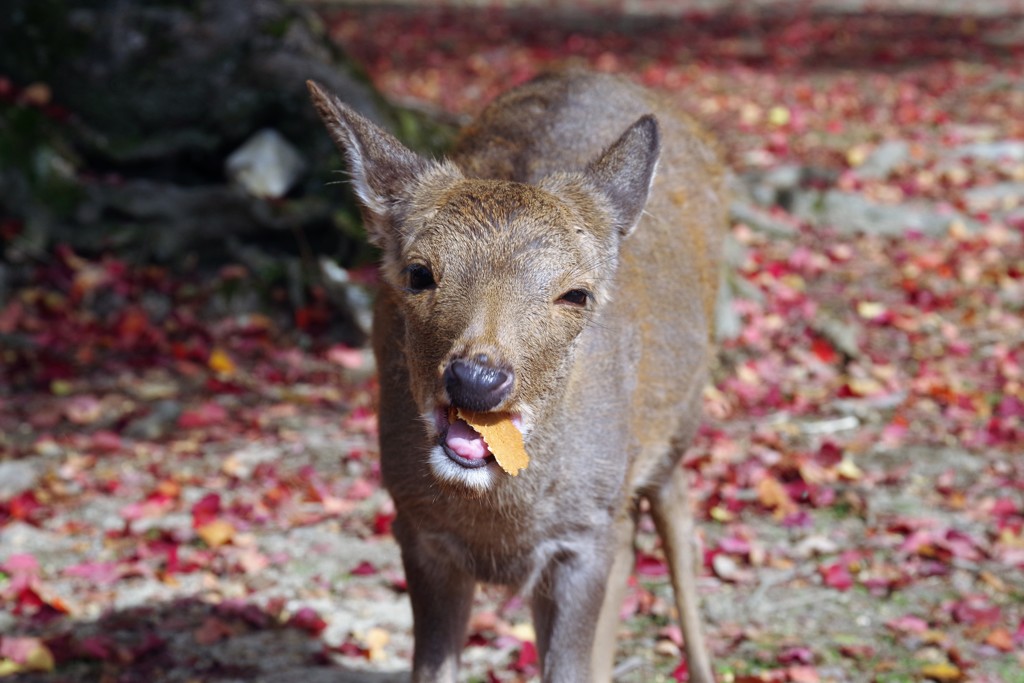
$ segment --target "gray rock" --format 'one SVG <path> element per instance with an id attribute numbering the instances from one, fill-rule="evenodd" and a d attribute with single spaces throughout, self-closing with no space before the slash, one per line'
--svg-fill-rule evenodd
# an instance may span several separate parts
<path id="1" fill-rule="evenodd" d="M 189 187 L 149 180 L 134 180 L 114 185 L 96 184 L 90 186 L 76 218 L 85 225 L 102 224 L 102 217 L 113 212 L 130 218 L 134 224 L 143 226 L 149 233 L 149 251 L 161 259 L 182 250 L 181 244 L 194 238 L 197 233 L 216 233 L 223 235 L 252 233 L 260 226 L 273 222 L 262 202 L 257 202 L 236 188 L 211 185 Z M 207 216 L 205 221 L 197 222 L 194 216 Z"/>
<path id="2" fill-rule="evenodd" d="M 761 182 L 776 189 L 791 189 L 797 187 L 802 183 L 804 175 L 804 169 L 801 165 L 795 164 L 783 164 L 769 170 L 763 177 Z"/>
<path id="3" fill-rule="evenodd" d="M 1024 205 L 1007 213 L 1000 217 L 1009 225 L 1015 225 L 1024 226 Z"/>
<path id="4" fill-rule="evenodd" d="M 951 151 L 950 156 L 961 158 L 970 158 L 988 161 L 1024 161 L 1024 140 L 1003 140 L 999 141 L 973 143 L 960 146 Z"/>
<path id="5" fill-rule="evenodd" d="M 903 140 L 890 140 L 882 143 L 871 152 L 860 167 L 855 170 L 856 175 L 865 179 L 885 179 L 896 169 L 907 162 L 910 156 L 910 147 L 908 142 Z"/>
<path id="6" fill-rule="evenodd" d="M 372 318 L 373 298 L 369 289 L 353 281 L 346 270 L 331 259 L 322 256 L 319 260 L 320 269 L 323 280 L 334 300 L 353 320 L 364 335 L 368 335 L 372 329 Z"/>
<path id="7" fill-rule="evenodd" d="M 19 521 L 13 521 L 0 530 L 0 561 L 14 554 L 34 554 L 41 563 L 52 554 L 66 552 L 74 546 L 74 541 L 65 534 L 59 534 Z"/>
<path id="8" fill-rule="evenodd" d="M 985 212 L 990 213 L 1007 213 L 1024 205 L 1024 183 L 1004 182 L 993 185 L 972 188 L 964 193 L 964 200 L 969 211 L 973 213 Z M 1024 153 L 1024 146 L 1021 151 Z"/>
<path id="9" fill-rule="evenodd" d="M 1011 16 L 1005 16 L 1001 22 L 1001 26 L 992 30 L 984 31 L 981 36 L 982 40 L 992 45 L 1004 46 L 1008 48 L 1024 44 L 1024 19 L 1011 20 Z"/>
<path id="10" fill-rule="evenodd" d="M 154 403 L 149 413 L 130 422 L 125 428 L 124 432 L 127 436 L 138 439 L 153 440 L 161 438 L 170 432 L 182 411 L 182 406 L 178 401 L 171 399 L 164 399 Z"/>
<path id="11" fill-rule="evenodd" d="M 838 351 L 852 358 L 860 357 L 861 353 L 858 341 L 858 328 L 828 313 L 820 313 L 811 323 L 811 327 L 828 339 Z"/>
<path id="12" fill-rule="evenodd" d="M 804 167 L 796 164 L 785 164 L 771 169 L 754 177 L 748 177 L 746 181 L 750 188 L 750 193 L 752 197 L 759 205 L 772 206 L 778 205 L 787 206 L 791 203 L 791 196 L 803 183 L 806 175 Z"/>
<path id="13" fill-rule="evenodd" d="M 229 469 L 231 474 L 241 479 L 248 479 L 259 465 L 277 460 L 280 456 L 280 447 L 260 444 L 249 444 L 232 453 L 221 467 L 225 469 Z"/>
<path id="14" fill-rule="evenodd" d="M 716 300 L 715 317 L 715 336 L 718 341 L 732 340 L 739 337 L 742 331 L 742 321 L 733 304 L 735 297 L 726 268 L 722 268 L 720 276 L 719 294 Z"/>
<path id="15" fill-rule="evenodd" d="M 774 215 L 768 211 L 740 201 L 734 201 L 730 207 L 732 221 L 744 223 L 749 227 L 775 236 L 788 237 L 793 237 L 797 227 L 795 223 L 791 223 Z"/>
<path id="16" fill-rule="evenodd" d="M 150 320 L 157 322 L 162 322 L 170 316 L 174 308 L 174 304 L 169 296 L 160 292 L 147 291 L 142 294 L 141 299 L 141 306 L 145 311 Z"/>
<path id="17" fill-rule="evenodd" d="M 971 228 L 975 224 L 956 210 L 926 202 L 908 202 L 894 205 L 880 204 L 858 194 L 832 190 L 821 193 L 802 193 L 801 201 L 795 205 L 794 212 L 805 220 L 829 225 L 844 233 L 862 233 L 884 235 L 902 235 L 909 231 L 918 231 L 925 234 L 937 235 L 946 232 L 953 223 L 959 222 Z"/>
<path id="18" fill-rule="evenodd" d="M 8 499 L 21 492 L 33 488 L 43 473 L 43 466 L 36 460 L 14 460 L 12 461 L 0 462 L 0 500 Z"/>
<path id="19" fill-rule="evenodd" d="M 93 2 L 41 3 L 36 0 L 10 0 L 0 32 L 0 71 L 17 82 L 43 81 L 52 87 L 55 99 L 76 114 L 76 129 L 93 152 L 111 160 L 136 163 L 173 158 L 187 164 L 199 158 L 205 162 L 221 158 L 224 142 L 241 140 L 264 121 L 275 120 L 291 139 L 318 144 L 323 132 L 311 126 L 316 120 L 305 91 L 304 79 L 317 78 L 334 92 L 342 92 L 353 107 L 376 121 L 388 123 L 388 114 L 370 86 L 355 67 L 339 60 L 312 11 L 295 4 L 273 0 L 227 3 L 204 0 L 189 3 Z"/>
<path id="20" fill-rule="evenodd" d="M 132 521 L 131 526 L 133 533 L 141 536 L 155 530 L 179 539 L 186 539 L 193 536 L 192 523 L 193 519 L 191 513 L 180 512 L 178 513 L 166 513 L 158 516 L 144 517 Z"/>
<path id="21" fill-rule="evenodd" d="M 50 244 L 61 243 L 86 253 L 116 251 L 121 259 L 167 261 L 194 254 L 206 261 L 222 262 L 228 241 L 240 236 L 248 243 L 270 242 L 276 251 L 293 250 L 295 240 L 281 235 L 297 230 L 330 252 L 338 241 L 352 242 L 339 252 L 352 254 L 361 243 L 356 235 L 336 233 L 335 215 L 357 215 L 351 199 L 326 184 L 340 164 L 338 153 L 309 102 L 305 79 L 314 79 L 365 116 L 399 133 L 412 147 L 433 153 L 447 146 L 454 127 L 423 112 L 392 107 L 379 96 L 360 67 L 340 52 L 317 14 L 305 4 L 281 0 L 162 2 L 101 2 L 42 0 L 7 0 L 0 25 L 0 74 L 18 84 L 44 83 L 52 92 L 52 101 L 75 115 L 66 123 L 37 114 L 23 126 L 0 125 L 0 148 L 27 150 L 0 162 L 0 202 L 25 224 L 24 231 L 2 249 L 8 261 L 44 256 Z M 300 150 L 311 172 L 297 181 L 304 189 L 281 202 L 267 202 L 224 182 L 225 155 L 269 123 Z M 297 179 L 288 172 L 254 184 L 261 196 L 280 194 Z M 286 168 L 289 164 L 271 162 L 266 168 Z"/>
<path id="22" fill-rule="evenodd" d="M 715 336 L 718 341 L 737 339 L 742 331 L 742 321 L 732 302 L 738 297 L 759 300 L 761 291 L 754 289 L 752 293 L 745 279 L 737 275 L 736 270 L 747 258 L 747 248 L 730 234 L 726 234 L 723 244 L 723 264 L 720 270 L 719 295 L 716 300 L 715 319 Z"/>

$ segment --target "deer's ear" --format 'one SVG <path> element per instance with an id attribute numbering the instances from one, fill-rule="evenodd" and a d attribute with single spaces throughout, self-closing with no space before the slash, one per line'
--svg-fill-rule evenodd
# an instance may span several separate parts
<path id="1" fill-rule="evenodd" d="M 392 214 L 409 200 L 423 176 L 437 171 L 454 172 L 454 167 L 425 159 L 406 147 L 390 134 L 353 110 L 312 80 L 307 82 L 313 104 L 327 128 L 335 144 L 346 158 L 356 193 L 367 212 L 367 228 L 370 240 L 382 247 L 388 241 L 385 232 L 394 223 Z"/>
<path id="2" fill-rule="evenodd" d="M 590 185 L 601 193 L 608 202 L 613 227 L 623 236 L 628 235 L 636 227 L 648 198 L 660 152 L 660 135 L 658 123 L 653 115 L 647 114 L 633 124 L 596 160 L 587 167 L 584 175 Z"/>

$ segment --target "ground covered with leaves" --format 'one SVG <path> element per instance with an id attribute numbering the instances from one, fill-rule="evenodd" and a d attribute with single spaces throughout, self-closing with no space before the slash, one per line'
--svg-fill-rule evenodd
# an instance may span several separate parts
<path id="1" fill-rule="evenodd" d="M 700 586 L 717 673 L 722 681 L 1024 681 L 1024 46 L 1024 15 L 986 17 L 873 14 L 694 15 L 661 22 L 643 19 L 539 23 L 503 13 L 363 10 L 325 14 L 331 35 L 362 62 L 387 96 L 458 117 L 472 115 L 497 92 L 550 66 L 572 64 L 626 74 L 675 98 L 719 135 L 736 178 L 723 342 L 713 386 L 706 391 L 707 424 L 685 462 L 695 483 L 705 561 Z M 388 532 L 393 510 L 380 485 L 376 459 L 373 368 L 366 352 L 331 343 L 328 306 L 317 301 L 287 317 L 246 305 L 244 268 L 228 266 L 213 278 L 58 250 L 0 308 L 0 676 L 42 681 L 399 680 L 411 651 L 410 622 L 397 550 Z M 617 681 L 686 680 L 663 557 L 648 524 L 637 546 L 637 575 L 624 606 Z M 469 681 L 532 681 L 538 664 L 523 600 L 489 588 L 480 596 L 464 658 Z"/>

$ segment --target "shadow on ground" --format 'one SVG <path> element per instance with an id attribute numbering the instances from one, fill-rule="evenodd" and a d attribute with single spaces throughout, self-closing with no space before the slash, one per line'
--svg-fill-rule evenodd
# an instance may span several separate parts
<path id="1" fill-rule="evenodd" d="M 112 612 L 95 621 L 54 620 L 33 630 L 20 629 L 9 636 L 40 636 L 54 655 L 57 665 L 53 672 L 23 674 L 7 679 L 21 683 L 68 683 L 81 681 L 119 683 L 176 683 L 215 682 L 306 683 L 395 683 L 408 680 L 409 672 L 377 673 L 341 667 L 331 662 L 331 654 L 314 633 L 292 624 L 282 624 L 278 616 L 255 605 L 229 601 L 215 605 L 195 599 L 184 599 L 152 606 Z"/>

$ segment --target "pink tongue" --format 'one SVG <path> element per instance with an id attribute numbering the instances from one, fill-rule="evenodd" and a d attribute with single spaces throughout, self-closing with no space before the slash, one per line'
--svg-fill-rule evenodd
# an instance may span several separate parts
<path id="1" fill-rule="evenodd" d="M 490 453 L 481 435 L 473 429 L 463 420 L 456 420 L 450 424 L 446 439 L 447 446 L 458 455 L 469 460 L 480 460 L 486 458 Z"/>

